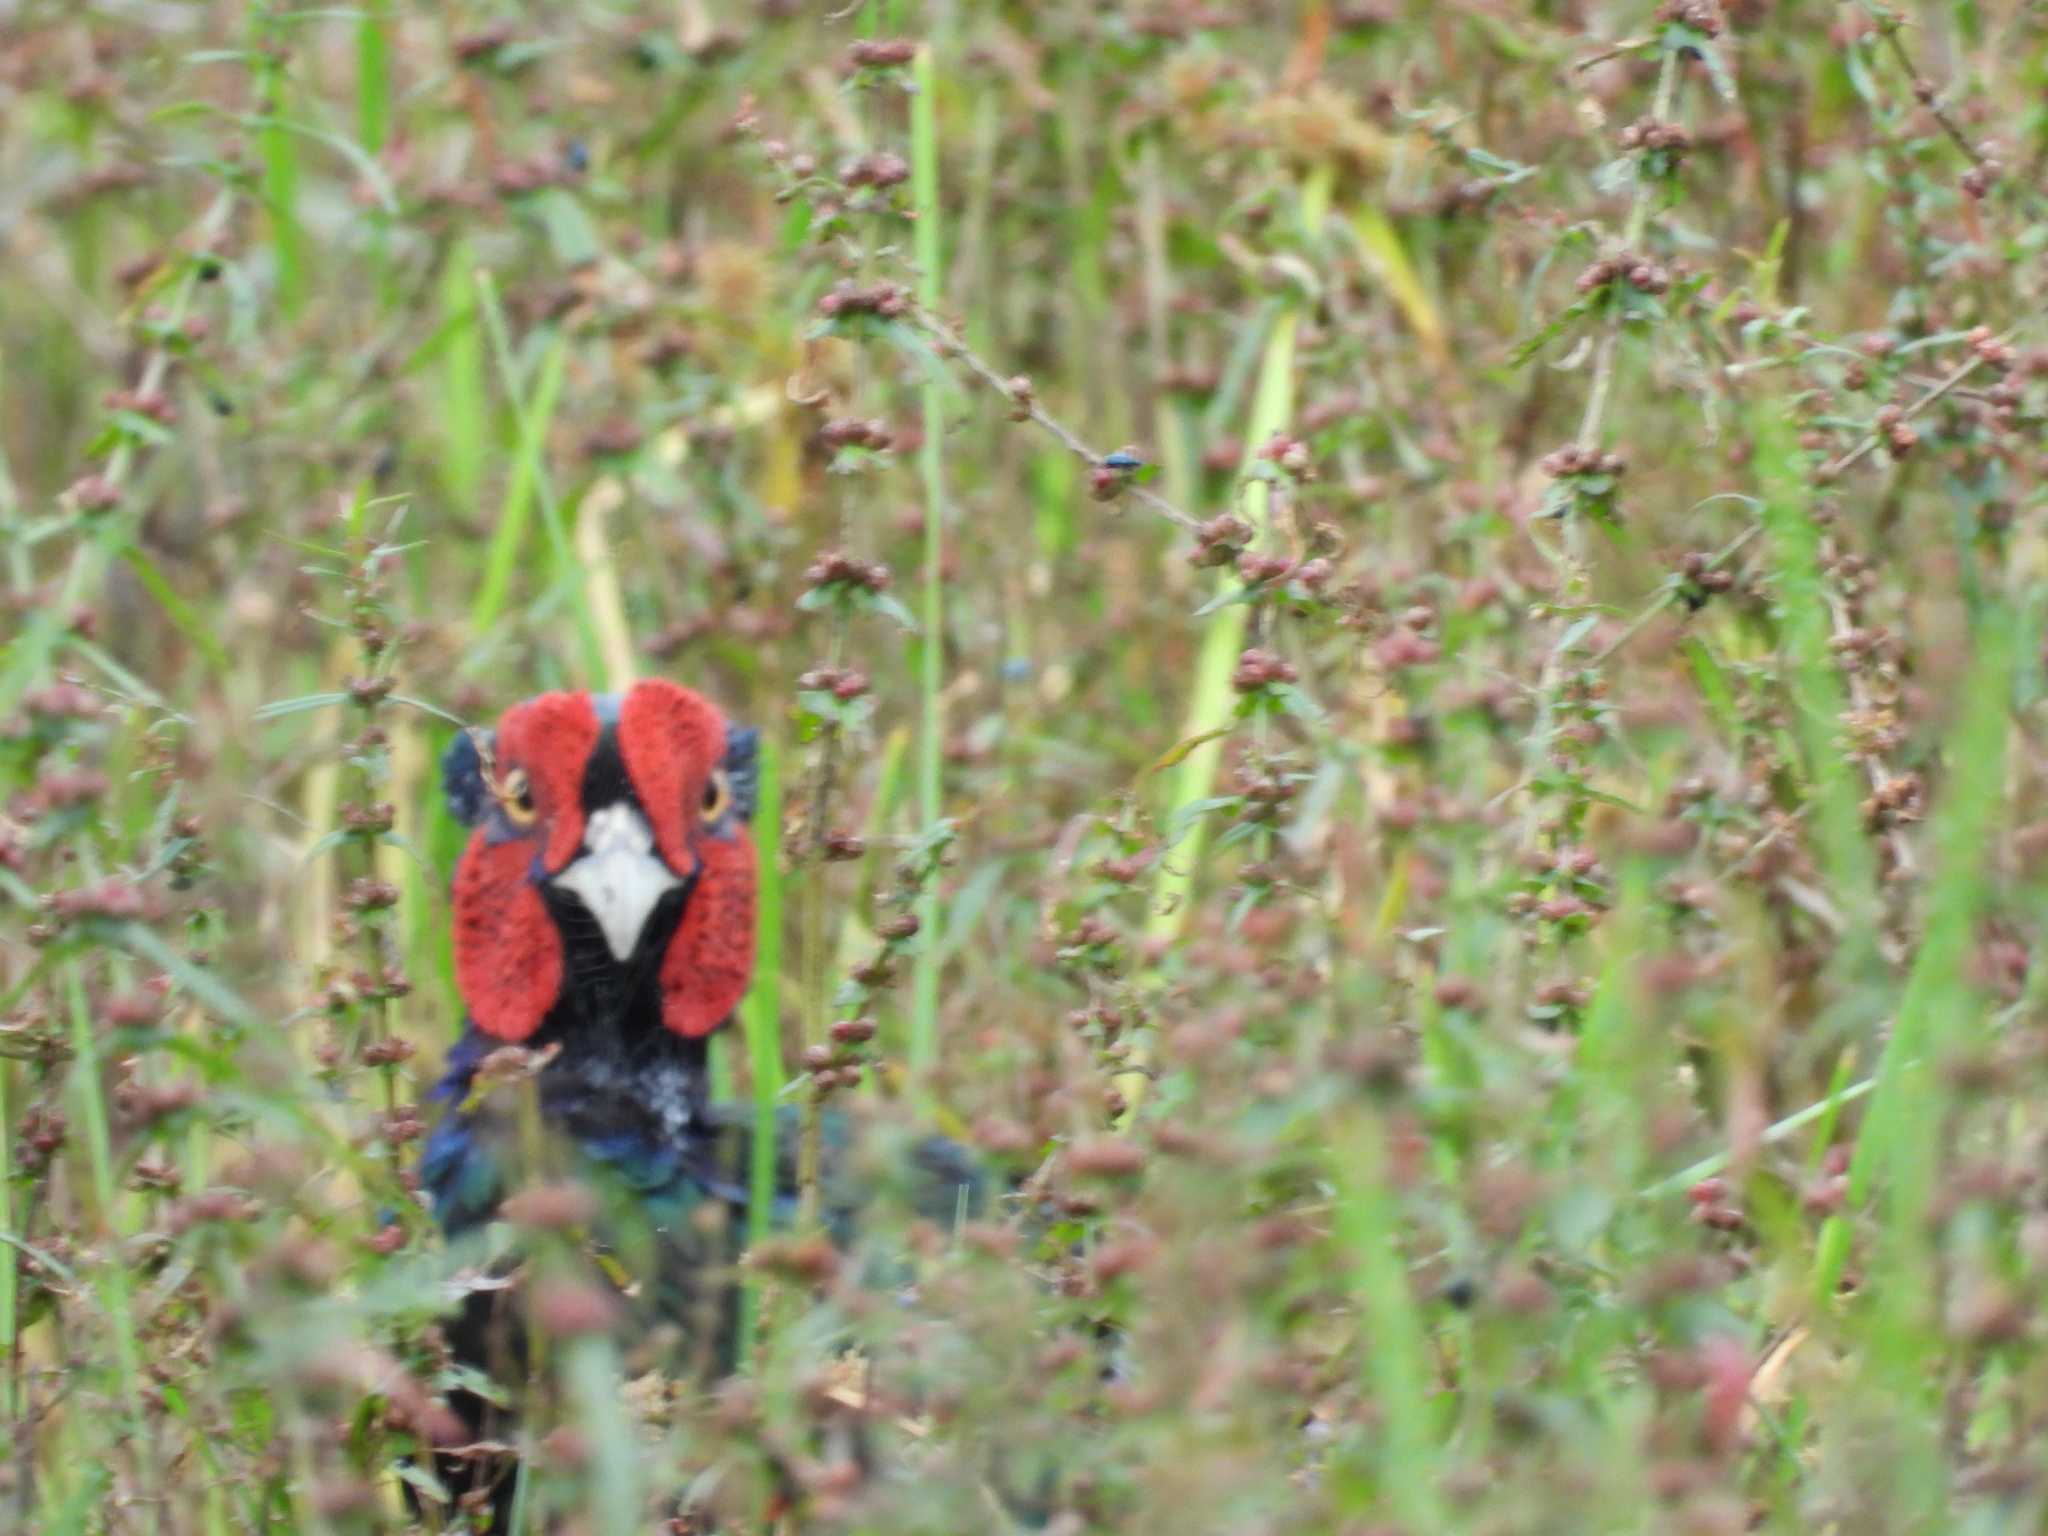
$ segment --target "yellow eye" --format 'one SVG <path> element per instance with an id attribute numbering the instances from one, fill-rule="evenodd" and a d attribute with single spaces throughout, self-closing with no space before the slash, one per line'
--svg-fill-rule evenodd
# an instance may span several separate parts
<path id="1" fill-rule="evenodd" d="M 731 803 L 730 785 L 723 770 L 714 770 L 707 782 L 700 806 L 702 819 L 707 823 L 715 823 L 725 815 Z"/>
<path id="2" fill-rule="evenodd" d="M 507 817 L 515 827 L 524 828 L 532 825 L 537 817 L 537 809 L 528 777 L 522 769 L 513 768 L 508 771 L 499 785 L 498 800 Z"/>

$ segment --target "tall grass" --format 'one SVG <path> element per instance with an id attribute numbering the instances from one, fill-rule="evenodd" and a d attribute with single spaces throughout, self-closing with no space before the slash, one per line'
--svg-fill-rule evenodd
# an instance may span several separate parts
<path id="1" fill-rule="evenodd" d="M 2032 1530 L 2043 1520 L 2042 867 L 2048 804 L 2036 758 L 2044 538 L 2038 90 L 2048 39 L 2022 6 L 1393 6 L 563 7 L 476 13 L 381 0 L 348 10 L 24 10 L 0 48 L 0 599 L 0 1530 L 93 1532 L 462 1530 L 427 1452 L 463 1371 L 444 1348 L 448 1307 L 498 1252 L 546 1252 L 569 1302 L 533 1303 L 517 1497 L 523 1530 L 761 1530 Z M 540 690 L 681 678 L 762 731 L 757 972 L 714 1071 L 755 1127 L 736 1381 L 705 1380 L 703 1336 L 596 1327 L 650 1279 L 572 1233 L 448 1247 L 409 1184 L 459 1019 L 444 890 L 462 839 L 431 769 L 449 734 Z M 776 1230 L 778 1111 L 799 1102 L 821 1148 L 828 1102 L 874 1211 L 848 1259 Z M 903 1161 L 935 1127 L 969 1141 L 990 1193 L 980 1209 L 919 1210 Z M 828 552 L 887 568 L 851 582 L 814 573 Z"/>

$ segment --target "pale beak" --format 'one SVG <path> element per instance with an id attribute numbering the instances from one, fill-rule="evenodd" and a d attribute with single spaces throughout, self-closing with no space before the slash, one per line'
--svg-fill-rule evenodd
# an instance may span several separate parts
<path id="1" fill-rule="evenodd" d="M 593 812 L 587 820 L 582 854 L 553 879 L 553 884 L 576 895 L 597 921 L 614 960 L 623 962 L 631 955 L 650 916 L 663 896 L 683 883 L 654 852 L 654 837 L 645 819 L 631 806 L 620 802 Z"/>

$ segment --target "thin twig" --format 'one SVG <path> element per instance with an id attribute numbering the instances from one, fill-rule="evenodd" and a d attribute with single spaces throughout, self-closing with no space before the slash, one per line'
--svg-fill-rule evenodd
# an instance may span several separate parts
<path id="1" fill-rule="evenodd" d="M 1983 358 L 1974 354 L 1901 412 L 1900 421 L 1909 420 L 1954 390 L 1983 363 Z M 1833 479 L 1866 456 L 1884 441 L 1882 434 L 1873 432 L 1853 448 L 1821 467 L 1817 474 L 1823 482 Z M 2021 327 L 2015 326 L 2005 333 L 1999 340 L 2010 340 Z"/>
<path id="2" fill-rule="evenodd" d="M 1009 380 L 976 353 L 951 328 L 925 308 L 915 306 L 910 314 L 940 345 L 941 355 L 956 358 L 1000 395 L 1027 409 L 1029 419 L 1054 437 L 1072 454 L 1095 468 L 1103 465 L 1107 455 L 1090 447 L 1078 435 L 1046 411 L 1035 399 L 1019 400 L 1011 390 Z M 1150 488 L 1133 483 L 1126 486 L 1123 493 L 1191 533 L 1199 528 L 1199 521 Z"/>
<path id="3" fill-rule="evenodd" d="M 1571 67 L 1571 73 L 1575 75 L 1582 74 L 1600 65 L 1642 50 L 1654 42 L 1653 38 L 1644 37 L 1623 40 L 1576 62 Z"/>
<path id="4" fill-rule="evenodd" d="M 1599 667 L 1642 631 L 1677 598 L 1679 590 L 1677 586 L 1666 586 L 1649 605 L 1604 647 L 1589 659 L 1588 667 Z M 1763 525 L 1759 522 L 1753 524 L 1707 561 L 1702 571 L 1715 570 L 1726 564 L 1760 533 Z"/>
<path id="5" fill-rule="evenodd" d="M 1946 108 L 1940 104 L 1938 91 L 1934 84 L 1918 72 L 1899 35 L 1902 22 L 1887 11 L 1878 17 L 1878 26 L 1889 50 L 1910 82 L 1914 97 L 1933 117 L 1948 137 L 1973 165 L 1983 168 L 1987 161 L 1979 148 L 1971 143 Z"/>

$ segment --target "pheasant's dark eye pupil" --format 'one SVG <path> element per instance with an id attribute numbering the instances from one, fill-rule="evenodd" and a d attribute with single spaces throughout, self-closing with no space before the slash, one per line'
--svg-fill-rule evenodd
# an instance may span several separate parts
<path id="1" fill-rule="evenodd" d="M 702 799 L 703 809 L 708 812 L 716 809 L 720 799 L 720 787 L 715 779 L 708 782 L 704 791 Z"/>

